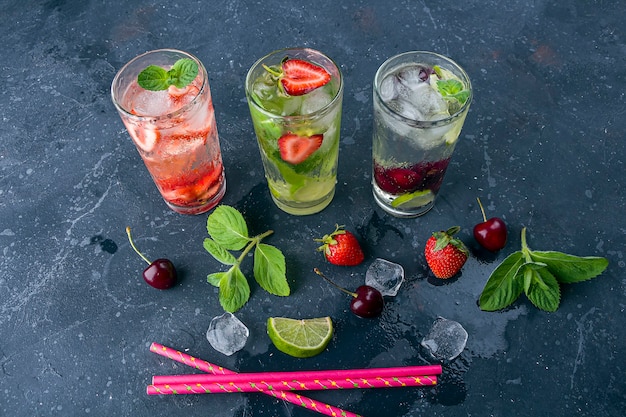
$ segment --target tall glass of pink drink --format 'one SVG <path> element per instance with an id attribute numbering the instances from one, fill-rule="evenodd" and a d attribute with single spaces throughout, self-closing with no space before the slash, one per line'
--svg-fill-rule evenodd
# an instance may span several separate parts
<path id="1" fill-rule="evenodd" d="M 133 59 L 118 72 L 113 81 L 111 91 L 113 102 L 135 145 L 164 200 L 171 209 L 182 214 L 198 214 L 206 212 L 218 204 L 225 192 L 226 184 L 216 124 L 207 73 L 201 62 L 191 54 L 173 49 L 164 49 L 147 52 Z M 172 85 L 162 91 L 149 91 L 138 85 L 138 75 L 151 64 L 168 70 L 180 59 L 192 59 L 198 66 L 197 76 L 188 84 L 181 88 Z"/>

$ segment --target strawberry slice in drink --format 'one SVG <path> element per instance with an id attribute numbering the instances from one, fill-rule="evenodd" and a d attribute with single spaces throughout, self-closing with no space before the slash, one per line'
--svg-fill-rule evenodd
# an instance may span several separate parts
<path id="1" fill-rule="evenodd" d="M 295 165 L 303 162 L 312 154 L 321 147 L 323 140 L 323 134 L 318 134 L 310 136 L 299 136 L 293 133 L 289 132 L 279 138 L 278 142 L 281 158 L 285 161 Z"/>
<path id="2" fill-rule="evenodd" d="M 139 148 L 144 152 L 148 153 L 153 151 L 157 145 L 160 136 L 159 131 L 151 128 L 147 126 L 143 126 L 131 125 L 128 123 L 126 123 L 127 128 L 134 141 Z"/>
<path id="3" fill-rule="evenodd" d="M 298 59 L 285 59 L 282 64 L 282 75 L 281 82 L 286 93 L 292 96 L 298 96 L 306 94 L 328 83 L 331 79 L 331 75 L 322 67 L 314 64 L 310 62 Z"/>
<path id="4" fill-rule="evenodd" d="M 165 200 L 177 206 L 189 206 L 200 205 L 213 197 L 219 188 L 222 171 L 222 164 L 215 167 L 211 164 L 204 170 L 199 172 L 197 171 L 179 177 L 175 177 L 157 182 Z"/>

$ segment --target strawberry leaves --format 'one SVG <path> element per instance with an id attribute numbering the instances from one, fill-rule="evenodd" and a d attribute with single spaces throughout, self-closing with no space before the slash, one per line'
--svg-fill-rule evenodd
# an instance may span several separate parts
<path id="1" fill-rule="evenodd" d="M 241 213 L 232 207 L 223 205 L 216 208 L 207 220 L 207 228 L 210 238 L 205 238 L 203 246 L 216 260 L 223 264 L 232 266 L 225 272 L 220 272 L 209 274 L 206 279 L 210 284 L 219 287 L 219 301 L 225 311 L 233 313 L 245 305 L 250 298 L 250 288 L 247 280 L 241 269 L 241 265 L 247 254 L 254 248 L 253 272 L 255 279 L 260 286 L 271 294 L 279 296 L 289 296 L 290 290 L 286 277 L 285 258 L 281 251 L 273 246 L 261 243 L 262 239 L 273 233 L 272 229 L 255 237 L 249 237 L 247 225 Z M 235 251 L 243 249 L 239 257 L 235 257 L 230 251 Z"/>
<path id="2" fill-rule="evenodd" d="M 555 251 L 532 251 L 526 244 L 526 229 L 522 228 L 522 249 L 510 255 L 502 261 L 491 274 L 480 296 L 479 302 L 481 310 L 488 311 L 494 311 L 502 309 L 510 305 L 524 292 L 530 301 L 539 309 L 550 312 L 556 311 L 560 303 L 560 284 L 564 283 L 568 284 L 588 280 L 602 273 L 608 265 L 608 259 L 600 257 L 580 257 Z"/>

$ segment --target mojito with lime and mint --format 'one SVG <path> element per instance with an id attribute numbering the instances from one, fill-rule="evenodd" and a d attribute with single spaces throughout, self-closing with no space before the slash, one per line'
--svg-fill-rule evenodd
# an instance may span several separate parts
<path id="1" fill-rule="evenodd" d="M 343 88 L 342 76 L 336 64 L 329 58 L 317 51 L 305 48 L 293 48 L 273 52 L 257 61 L 248 72 L 246 80 L 246 94 L 259 147 L 265 175 L 272 198 L 278 207 L 288 213 L 298 215 L 314 214 L 322 210 L 333 200 L 336 184 Z"/>

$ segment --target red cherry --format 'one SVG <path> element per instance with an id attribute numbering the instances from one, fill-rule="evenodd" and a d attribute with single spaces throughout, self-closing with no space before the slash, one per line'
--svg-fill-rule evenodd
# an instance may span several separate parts
<path id="1" fill-rule="evenodd" d="M 143 272 L 143 277 L 146 282 L 153 287 L 159 289 L 167 289 L 172 287 L 176 284 L 177 278 L 176 270 L 172 262 L 168 259 L 160 258 L 151 263 Z"/>
<path id="2" fill-rule="evenodd" d="M 351 301 L 350 306 L 351 311 L 356 315 L 363 318 L 373 318 L 378 316 L 382 313 L 384 306 L 384 299 L 380 291 L 370 286 L 366 285 L 359 286 L 355 292 L 349 291 L 337 285 L 323 274 L 318 268 L 314 268 L 314 272 L 319 275 L 331 284 L 340 290 L 354 297 Z"/>
<path id="3" fill-rule="evenodd" d="M 149 265 L 143 272 L 143 277 L 144 281 L 154 288 L 161 289 L 167 289 L 173 287 L 177 281 L 177 273 L 173 264 L 170 260 L 163 258 L 158 259 L 151 263 L 136 247 L 131 237 L 130 227 L 126 227 L 126 232 L 131 246 L 140 257 Z"/>
<path id="4" fill-rule="evenodd" d="M 359 317 L 368 318 L 378 317 L 382 312 L 384 305 L 384 300 L 380 291 L 368 285 L 362 285 L 357 288 L 353 296 L 350 306 L 352 312 Z"/>
<path id="5" fill-rule="evenodd" d="M 505 222 L 501 219 L 497 217 L 487 219 L 482 205 L 479 198 L 477 198 L 483 217 L 484 221 L 475 225 L 473 229 L 473 233 L 476 241 L 487 250 L 495 252 L 501 249 L 506 245 L 507 237 L 507 230 Z"/>

